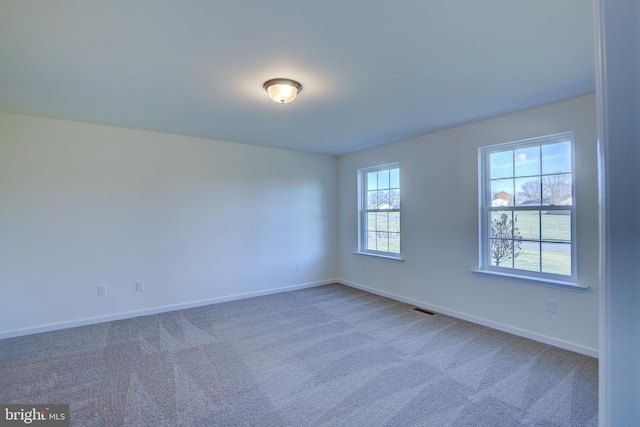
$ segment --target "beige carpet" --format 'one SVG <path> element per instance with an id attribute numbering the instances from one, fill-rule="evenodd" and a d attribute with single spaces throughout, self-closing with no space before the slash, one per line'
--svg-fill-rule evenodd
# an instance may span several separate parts
<path id="1" fill-rule="evenodd" d="M 339 285 L 327 286 L 143 317 L 16 338 L 0 340 L 0 403 L 70 403 L 72 426 L 456 426 L 597 426 L 597 359 L 588 357 L 439 314 L 432 316 L 415 311 L 412 306 Z"/>

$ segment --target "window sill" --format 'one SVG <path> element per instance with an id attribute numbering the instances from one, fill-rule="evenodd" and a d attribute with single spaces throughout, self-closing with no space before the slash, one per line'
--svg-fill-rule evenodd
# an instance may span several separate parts
<path id="1" fill-rule="evenodd" d="M 514 274 L 484 270 L 472 270 L 472 273 L 477 275 L 499 279 L 503 280 L 516 281 L 534 285 L 549 287 L 576 292 L 583 292 L 590 287 L 573 282 L 536 277 Z"/>
<path id="2" fill-rule="evenodd" d="M 381 258 L 393 261 L 403 263 L 405 259 L 398 256 L 396 256 L 386 255 L 374 253 L 366 252 L 355 251 L 354 254 L 374 257 Z"/>

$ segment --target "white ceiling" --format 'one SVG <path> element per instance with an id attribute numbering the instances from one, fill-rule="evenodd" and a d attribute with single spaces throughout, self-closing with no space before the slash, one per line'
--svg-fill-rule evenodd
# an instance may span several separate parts
<path id="1" fill-rule="evenodd" d="M 335 155 L 343 154 L 474 121 L 592 92 L 595 88 L 592 0 L 386 0 L 334 0 L 314 1 L 292 0 L 153 0 L 63 0 L 41 1 L 0 0 L 0 110 L 4 111 Z M 295 102 L 285 105 L 273 103 L 262 88 L 263 81 L 278 77 L 294 78 L 305 86 Z"/>

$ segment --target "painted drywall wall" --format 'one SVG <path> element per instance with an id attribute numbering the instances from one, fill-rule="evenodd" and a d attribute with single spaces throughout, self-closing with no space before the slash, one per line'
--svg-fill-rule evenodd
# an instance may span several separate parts
<path id="1" fill-rule="evenodd" d="M 638 175 L 640 160 L 640 60 L 640 6 L 637 2 L 595 0 L 597 61 L 596 76 L 597 86 L 601 192 L 602 235 L 601 244 L 602 285 L 601 300 L 599 421 L 601 426 L 640 426 L 640 297 L 640 228 L 638 221 L 640 214 L 640 189 Z"/>
<path id="2" fill-rule="evenodd" d="M 19 115 L 0 113 L 0 332 L 28 330 L 39 327 L 170 306 L 237 295 L 252 294 L 325 281 L 336 277 L 336 161 L 333 157 L 180 136 Z M 97 285 L 107 284 L 107 296 L 97 296 Z M 135 281 L 144 281 L 145 291 L 135 292 Z"/>
<path id="3" fill-rule="evenodd" d="M 339 276 L 348 283 L 475 321 L 590 354 L 598 354 L 598 233 L 597 138 L 595 94 L 584 96 L 427 135 L 340 157 L 338 161 L 338 207 Z M 577 266 L 579 283 L 590 287 L 586 292 L 580 293 L 473 275 L 470 271 L 478 267 L 478 147 L 558 133 L 566 131 L 575 131 L 575 156 L 577 223 Z M 401 170 L 401 251 L 404 263 L 355 254 L 357 247 L 357 169 L 391 162 L 399 162 Z M 557 312 L 553 314 L 546 312 L 546 300 L 556 300 Z"/>

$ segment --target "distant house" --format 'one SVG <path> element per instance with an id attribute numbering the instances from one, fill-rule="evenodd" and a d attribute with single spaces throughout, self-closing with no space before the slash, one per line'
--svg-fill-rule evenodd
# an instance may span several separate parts
<path id="1" fill-rule="evenodd" d="M 376 205 L 376 209 L 387 210 L 393 208 L 387 203 L 383 203 L 377 206 Z"/>
<path id="2" fill-rule="evenodd" d="M 492 207 L 497 207 L 508 206 L 509 204 L 509 202 L 501 198 L 497 198 L 493 200 L 492 199 L 491 205 L 492 203 Z"/>

